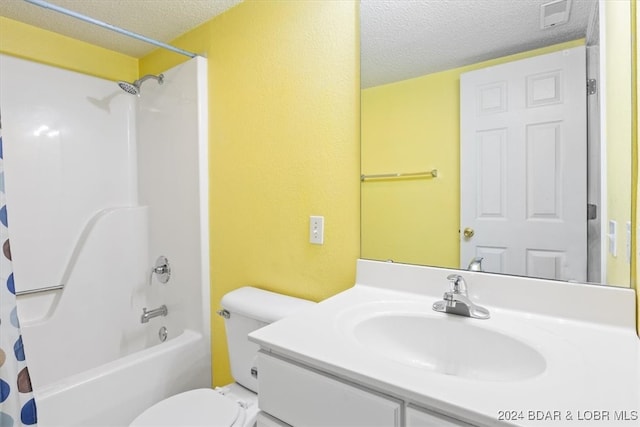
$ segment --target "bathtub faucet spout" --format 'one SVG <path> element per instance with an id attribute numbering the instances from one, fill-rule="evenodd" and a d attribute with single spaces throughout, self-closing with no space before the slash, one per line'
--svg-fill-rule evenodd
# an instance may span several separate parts
<path id="1" fill-rule="evenodd" d="M 155 317 L 162 316 L 167 316 L 168 312 L 166 305 L 163 305 L 158 308 L 147 311 L 147 307 L 143 308 L 143 313 L 141 317 L 141 323 L 148 323 L 150 319 Z"/>

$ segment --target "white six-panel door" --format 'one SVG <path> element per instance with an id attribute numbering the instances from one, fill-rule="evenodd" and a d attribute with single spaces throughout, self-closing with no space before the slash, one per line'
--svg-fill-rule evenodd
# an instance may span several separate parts
<path id="1" fill-rule="evenodd" d="M 586 246 L 587 236 L 586 213 L 586 68 L 584 47 L 579 47 L 465 73 L 461 77 L 461 220 L 460 229 L 461 267 L 465 268 L 473 257 L 482 256 L 485 271 L 564 280 L 586 280 Z"/>

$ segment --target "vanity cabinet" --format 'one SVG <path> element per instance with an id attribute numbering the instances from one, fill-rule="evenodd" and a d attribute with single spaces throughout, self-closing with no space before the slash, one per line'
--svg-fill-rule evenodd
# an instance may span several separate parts
<path id="1" fill-rule="evenodd" d="M 261 410 L 293 427 L 326 426 L 401 427 L 402 401 L 344 382 L 339 379 L 266 353 L 260 353 L 258 357 L 259 405 Z M 262 418 L 261 425 L 275 425 L 270 418 Z"/>
<path id="2" fill-rule="evenodd" d="M 301 427 L 314 426 L 413 427 L 472 427 L 471 425 L 411 404 L 406 404 L 403 400 L 388 396 L 287 359 L 262 351 L 258 355 L 258 385 L 259 406 L 262 412 L 258 420 L 258 427 Z"/>

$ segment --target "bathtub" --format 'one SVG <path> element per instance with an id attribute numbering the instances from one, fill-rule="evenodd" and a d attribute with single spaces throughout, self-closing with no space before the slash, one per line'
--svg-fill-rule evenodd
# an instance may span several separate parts
<path id="1" fill-rule="evenodd" d="M 151 258 L 147 247 L 149 208 L 139 206 L 104 210 L 98 213 L 88 224 L 71 259 L 62 289 L 18 295 L 17 300 L 23 338 L 38 415 L 38 425 L 42 427 L 125 426 L 148 407 L 163 399 L 179 392 L 211 385 L 210 341 L 207 330 L 208 314 L 192 302 L 200 298 L 201 292 L 196 286 L 186 287 L 192 281 L 189 275 L 194 269 L 181 269 L 180 257 L 172 255 L 171 260 L 177 260 L 170 283 L 162 285 L 150 273 Z M 141 318 L 144 308 L 153 309 L 165 304 L 169 313 L 142 323 Z M 164 342 L 159 333 L 161 329 L 167 331 Z"/>
<path id="2" fill-rule="evenodd" d="M 42 427 L 65 426 L 126 426 L 145 409 L 168 396 L 191 389 L 210 386 L 210 376 L 201 374 L 209 372 L 210 361 L 208 357 L 208 340 L 199 333 L 191 330 L 186 330 L 178 336 L 144 350 L 129 355 L 122 358 L 68 377 L 34 391 L 38 414 L 38 425 Z"/>

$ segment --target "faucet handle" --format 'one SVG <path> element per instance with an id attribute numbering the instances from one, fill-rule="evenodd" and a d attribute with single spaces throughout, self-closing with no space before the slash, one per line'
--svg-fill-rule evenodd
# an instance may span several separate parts
<path id="1" fill-rule="evenodd" d="M 461 275 L 457 274 L 451 274 L 446 277 L 450 282 L 450 288 L 453 293 L 463 294 L 467 293 L 466 283 L 464 279 Z"/>

